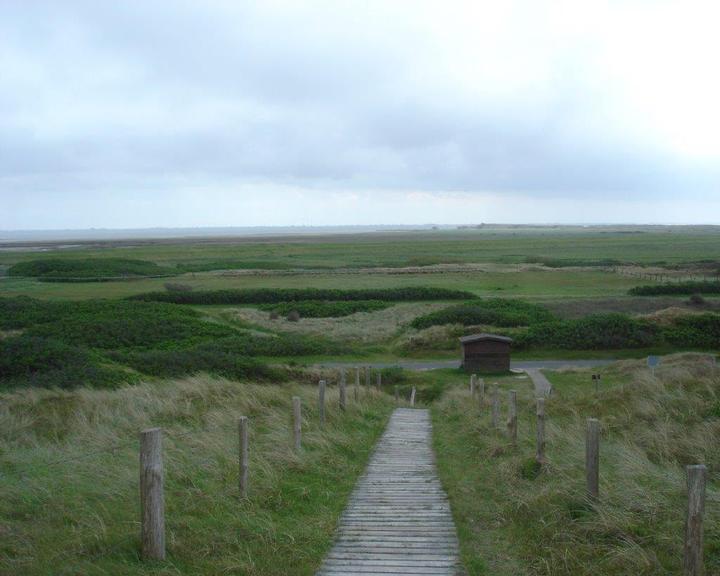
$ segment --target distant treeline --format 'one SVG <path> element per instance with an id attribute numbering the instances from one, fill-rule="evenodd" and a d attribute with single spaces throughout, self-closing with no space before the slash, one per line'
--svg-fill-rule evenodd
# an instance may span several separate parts
<path id="1" fill-rule="evenodd" d="M 720 282 L 716 281 L 690 281 L 688 282 L 637 286 L 629 290 L 629 294 L 640 296 L 665 295 L 681 295 L 704 294 L 720 294 Z"/>
<path id="2" fill-rule="evenodd" d="M 155 292 L 139 294 L 129 297 L 130 300 L 179 304 L 204 305 L 219 304 L 227 305 L 234 304 L 267 304 L 310 301 L 364 301 L 373 300 L 389 302 L 410 301 L 459 300 L 473 298 L 474 294 L 464 291 L 430 287 L 406 287 L 404 288 L 370 289 L 349 290 L 308 288 L 304 289 L 237 289 L 208 291 L 204 290 L 185 292 Z"/>

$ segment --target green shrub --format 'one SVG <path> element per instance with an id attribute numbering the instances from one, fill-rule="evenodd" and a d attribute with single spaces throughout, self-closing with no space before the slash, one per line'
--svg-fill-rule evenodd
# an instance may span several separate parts
<path id="1" fill-rule="evenodd" d="M 379 300 L 388 302 L 407 301 L 454 300 L 472 298 L 472 294 L 464 291 L 427 287 L 408 287 L 403 288 L 345 290 L 339 289 L 319 289 L 315 288 L 297 289 L 244 289 L 205 291 L 195 291 L 186 293 L 154 292 L 131 296 L 128 300 L 135 300 L 197 305 L 230 304 L 264 304 L 312 301 L 356 301 Z"/>
<path id="2" fill-rule="evenodd" d="M 273 311 L 280 315 L 288 316 L 293 311 L 298 313 L 300 317 L 309 318 L 343 317 L 359 312 L 369 312 L 383 309 L 391 305 L 389 303 L 376 300 L 370 300 L 368 301 L 310 301 L 288 302 L 277 304 L 265 304 L 260 306 L 261 309 Z"/>
<path id="3" fill-rule="evenodd" d="M 101 359 L 86 349 L 68 345 L 54 340 L 24 335 L 0 340 L 0 387 L 12 387 L 20 385 L 42 387 L 74 388 L 79 386 L 112 387 L 135 379 L 131 374 L 118 368 L 112 368 L 101 365 Z"/>
<path id="4" fill-rule="evenodd" d="M 174 273 L 170 269 L 161 267 L 154 263 L 141 260 L 117 258 L 91 258 L 81 259 L 47 258 L 20 262 L 10 267 L 7 274 L 13 276 L 34 277 L 44 281 L 51 281 L 62 282 L 98 280 L 131 277 L 158 276 L 168 275 Z"/>
<path id="5" fill-rule="evenodd" d="M 552 268 L 575 267 L 610 267 L 623 264 L 620 260 L 606 258 L 602 259 L 585 259 L 563 258 L 555 258 L 540 256 L 529 256 L 525 258 L 525 262 L 530 263 L 537 263 Z"/>
<path id="6" fill-rule="evenodd" d="M 691 281 L 693 282 L 672 283 L 637 286 L 628 290 L 630 295 L 644 296 L 661 295 L 682 295 L 705 294 L 720 294 L 720 281 Z"/>
<path id="7" fill-rule="evenodd" d="M 515 336 L 513 346 L 517 348 L 551 348 L 573 350 L 640 348 L 658 345 L 660 332 L 657 326 L 647 321 L 634 319 L 622 314 L 600 314 L 585 317 L 581 319 L 549 322 L 532 325 L 526 331 Z"/>
<path id="8" fill-rule="evenodd" d="M 498 298 L 476 301 L 450 307 L 416 318 L 411 325 L 415 328 L 421 329 L 436 325 L 452 324 L 471 325 L 483 324 L 504 327 L 524 326 L 554 320 L 554 315 L 545 307 L 520 300 Z"/>
<path id="9" fill-rule="evenodd" d="M 683 316 L 678 318 L 673 321 L 672 325 L 663 329 L 663 337 L 668 343 L 685 348 L 691 348 L 714 349 L 720 348 L 720 315 L 716 314 L 709 313 L 705 314 Z"/>

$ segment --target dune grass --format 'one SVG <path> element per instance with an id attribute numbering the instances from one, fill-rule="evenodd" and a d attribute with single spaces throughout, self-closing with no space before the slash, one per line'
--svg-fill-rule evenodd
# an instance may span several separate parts
<path id="1" fill-rule="evenodd" d="M 435 442 L 441 479 L 448 491 L 461 540 L 462 557 L 471 575 L 668 575 L 681 573 L 683 535 L 686 500 L 684 465 L 705 462 L 709 470 L 705 532 L 705 556 L 708 575 L 720 573 L 720 394 L 720 370 L 714 372 L 705 355 L 684 355 L 671 358 L 653 375 L 638 361 L 625 361 L 604 369 L 601 388 L 596 395 L 588 370 L 546 373 L 555 386 L 554 396 L 546 401 L 548 443 L 546 467 L 538 473 L 535 463 L 534 390 L 527 379 L 504 378 L 499 381 L 504 416 L 508 388 L 518 391 L 520 436 L 517 449 L 511 449 L 503 430 L 492 430 L 488 405 L 470 401 L 466 385 L 451 387 L 433 408 Z M 586 417 L 598 417 L 602 424 L 601 459 L 601 498 L 595 505 L 584 494 L 584 433 Z"/>
<path id="2" fill-rule="evenodd" d="M 359 402 L 350 393 L 347 413 L 338 412 L 336 387 L 328 389 L 328 422 L 322 431 L 317 424 L 316 387 L 299 382 L 282 386 L 239 383 L 206 377 L 134 386 L 112 391 L 80 389 L 74 391 L 26 390 L 0 396 L 0 467 L 3 471 L 0 495 L 0 574 L 29 575 L 184 574 L 313 575 L 331 543 L 336 521 L 393 407 L 387 395 L 362 387 Z M 168 559 L 163 563 L 144 563 L 139 560 L 138 431 L 155 425 L 163 428 Z M 237 419 L 241 414 L 250 417 L 250 492 L 248 500 L 239 500 L 237 486 Z M 304 429 L 302 454 L 291 451 L 290 427 L 291 397 L 299 394 L 303 403 Z"/>

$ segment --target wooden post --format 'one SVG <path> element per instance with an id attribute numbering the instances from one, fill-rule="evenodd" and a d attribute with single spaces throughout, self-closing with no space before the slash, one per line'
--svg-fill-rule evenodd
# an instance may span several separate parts
<path id="1" fill-rule="evenodd" d="M 301 421 L 302 417 L 301 412 L 301 399 L 295 395 L 292 399 L 293 407 L 293 425 L 294 447 L 295 451 L 298 452 L 301 450 Z"/>
<path id="2" fill-rule="evenodd" d="M 320 426 L 324 426 L 325 422 L 325 398 L 326 380 L 319 380 L 318 399 L 318 407 Z"/>
<path id="3" fill-rule="evenodd" d="M 600 423 L 597 419 L 591 418 L 587 420 L 586 443 L 586 475 L 587 493 L 589 498 L 595 500 L 599 498 L 599 465 L 600 431 Z"/>
<path id="4" fill-rule="evenodd" d="M 414 407 L 415 403 L 416 390 L 415 386 L 413 386 L 411 392 L 410 401 L 410 405 Z"/>
<path id="5" fill-rule="evenodd" d="M 367 365 L 365 368 L 365 385 L 368 389 L 370 387 L 371 377 L 371 368 Z"/>
<path id="6" fill-rule="evenodd" d="M 705 497 L 707 470 L 705 465 L 692 465 L 686 467 L 687 475 L 688 500 L 685 535 L 683 572 L 684 576 L 701 576 L 705 575 L 703 552 L 703 520 L 705 504 Z"/>
<path id="7" fill-rule="evenodd" d="M 478 400 L 479 406 L 482 410 L 483 404 L 484 406 L 485 388 L 485 383 L 483 378 L 479 378 L 478 381 Z"/>
<path id="8" fill-rule="evenodd" d="M 508 416 L 507 425 L 509 438 L 513 446 L 517 446 L 517 395 L 515 390 L 510 390 L 508 397 L 509 402 L 508 411 Z"/>
<path id="9" fill-rule="evenodd" d="M 152 560 L 165 560 L 165 552 L 164 497 L 163 480 L 162 443 L 162 431 L 159 427 L 142 431 L 140 438 L 140 486 L 141 508 L 141 554 L 143 559 Z"/>
<path id="10" fill-rule="evenodd" d="M 240 416 L 238 425 L 239 439 L 239 490 L 241 498 L 247 498 L 248 492 L 248 488 L 249 448 L 248 427 L 248 418 L 244 416 Z"/>
<path id="11" fill-rule="evenodd" d="M 474 397 L 475 392 L 476 378 L 477 378 L 475 374 L 472 374 L 470 380 L 470 393 L 471 397 Z"/>
<path id="12" fill-rule="evenodd" d="M 536 415 L 537 419 L 536 436 L 536 462 L 542 466 L 545 462 L 545 398 L 537 398 Z"/>
<path id="13" fill-rule="evenodd" d="M 377 374 L 376 375 L 376 381 L 377 389 L 380 390 L 382 386 L 382 376 L 380 371 L 378 370 Z"/>
<path id="14" fill-rule="evenodd" d="M 399 403 L 399 387 L 400 386 L 396 385 L 394 387 L 394 395 L 396 404 Z"/>
<path id="15" fill-rule="evenodd" d="M 359 398 L 360 376 L 360 368 L 356 366 L 355 371 L 355 375 L 354 396 L 354 400 L 357 402 Z"/>
<path id="16" fill-rule="evenodd" d="M 340 410 L 345 411 L 346 409 L 346 376 L 344 368 L 341 372 L 339 386 L 339 406 Z"/>
<path id="17" fill-rule="evenodd" d="M 499 414 L 500 408 L 499 393 L 497 385 L 494 385 L 492 392 L 492 424 L 494 428 L 498 428 L 499 424 Z"/>

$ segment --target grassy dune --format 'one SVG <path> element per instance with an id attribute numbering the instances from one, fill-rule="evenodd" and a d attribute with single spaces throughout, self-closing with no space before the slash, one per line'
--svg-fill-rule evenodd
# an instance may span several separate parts
<path id="1" fill-rule="evenodd" d="M 0 468 L 4 471 L 0 491 L 0 574 L 29 575 L 183 574 L 312 575 L 331 543 L 336 520 L 392 408 L 386 395 L 363 389 L 359 403 L 351 399 L 347 414 L 338 413 L 336 388 L 328 390 L 328 423 L 323 431 L 317 426 L 316 387 L 298 383 L 283 386 L 244 384 L 198 376 L 191 379 L 135 386 L 113 391 L 76 390 L 72 392 L 29 390 L 0 396 Z M 138 431 L 151 426 L 163 426 L 168 562 L 161 564 L 139 562 Z M 251 495 L 244 502 L 237 497 L 237 417 L 244 414 L 251 419 Z M 291 396 L 302 396 L 304 415 L 304 451 L 298 456 L 291 451 L 290 426 Z"/>
<path id="2" fill-rule="evenodd" d="M 476 402 L 468 402 L 467 387 L 453 386 L 433 408 L 436 447 L 442 481 L 448 490 L 459 531 L 463 558 L 471 574 L 516 575 L 667 575 L 680 573 L 686 499 L 684 465 L 705 462 L 709 470 L 705 543 L 707 574 L 720 574 L 720 438 L 720 371 L 713 371 L 705 356 L 685 355 L 670 359 L 653 375 L 638 361 L 625 361 L 603 371 L 602 389 L 596 396 L 588 371 L 548 373 L 556 391 L 547 402 L 548 465 L 539 475 L 534 464 L 534 393 L 528 380 L 501 379 L 504 418 L 507 389 L 518 389 L 520 437 L 517 450 L 510 448 L 503 431 L 492 430 L 488 404 L 481 411 Z M 602 420 L 600 503 L 592 504 L 584 496 L 584 431 L 586 418 L 593 416 Z"/>

